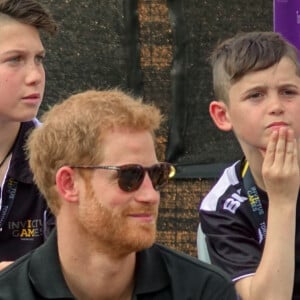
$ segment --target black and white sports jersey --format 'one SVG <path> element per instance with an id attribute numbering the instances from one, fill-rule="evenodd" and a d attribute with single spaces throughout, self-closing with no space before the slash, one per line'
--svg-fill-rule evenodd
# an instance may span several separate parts
<path id="1" fill-rule="evenodd" d="M 227 272 L 231 277 L 234 282 L 244 277 L 250 276 L 255 273 L 260 261 L 264 246 L 265 238 L 262 228 L 259 225 L 249 202 L 242 176 L 242 171 L 244 160 L 241 160 L 226 169 L 212 189 L 202 201 L 200 207 L 200 223 L 205 234 L 210 258 L 212 263 L 217 265 Z M 300 299 L 300 212 L 299 197 L 298 195 L 297 214 L 295 272 L 294 294 L 293 299 Z M 263 217 L 267 226 L 268 198 L 265 192 L 256 187 L 261 203 L 264 212 Z"/>

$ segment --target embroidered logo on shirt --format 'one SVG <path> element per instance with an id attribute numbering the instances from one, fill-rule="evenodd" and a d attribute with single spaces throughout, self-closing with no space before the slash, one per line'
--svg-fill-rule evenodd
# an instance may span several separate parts
<path id="1" fill-rule="evenodd" d="M 12 237 L 19 238 L 23 240 L 32 240 L 37 237 L 39 237 L 43 235 L 43 223 L 41 219 L 39 219 L 29 220 L 31 219 L 24 221 L 10 221 L 8 224 L 8 228 L 11 232 Z"/>
<path id="2" fill-rule="evenodd" d="M 22 240 L 34 240 L 34 238 L 38 237 L 43 236 L 43 223 L 42 219 L 28 219 L 26 220 L 22 220 L 8 221 L 7 225 L 7 229 L 11 232 L 11 236 L 15 238 L 19 238 Z M 11 177 L 8 181 L 7 190 L 8 188 L 8 201 L 9 205 L 13 205 L 12 204 L 16 195 L 17 187 L 18 186 L 18 182 L 12 178 Z"/>

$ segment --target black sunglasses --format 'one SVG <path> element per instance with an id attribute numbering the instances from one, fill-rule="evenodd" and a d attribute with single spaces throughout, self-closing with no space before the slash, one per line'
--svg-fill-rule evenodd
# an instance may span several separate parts
<path id="1" fill-rule="evenodd" d="M 81 165 L 69 166 L 72 168 L 97 169 L 114 170 L 118 172 L 118 184 L 121 190 L 126 192 L 130 192 L 138 190 L 142 183 L 144 179 L 146 172 L 148 172 L 150 178 L 154 189 L 158 190 L 167 183 L 169 179 L 175 175 L 176 171 L 175 167 L 169 163 L 164 162 L 155 164 L 149 167 L 144 167 L 138 164 L 130 164 L 119 166 L 95 166 Z"/>

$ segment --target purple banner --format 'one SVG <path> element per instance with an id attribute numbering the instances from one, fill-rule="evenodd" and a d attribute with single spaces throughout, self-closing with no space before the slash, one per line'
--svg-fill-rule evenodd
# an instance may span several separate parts
<path id="1" fill-rule="evenodd" d="M 273 17 L 274 31 L 282 34 L 286 39 L 300 50 L 300 0 L 273 0 Z"/>

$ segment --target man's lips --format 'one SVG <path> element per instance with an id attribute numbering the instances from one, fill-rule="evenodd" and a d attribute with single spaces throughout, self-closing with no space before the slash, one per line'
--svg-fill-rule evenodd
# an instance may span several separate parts
<path id="1" fill-rule="evenodd" d="M 140 220 L 144 222 L 152 222 L 156 220 L 156 214 L 152 213 L 130 213 L 128 216 L 135 219 Z"/>

